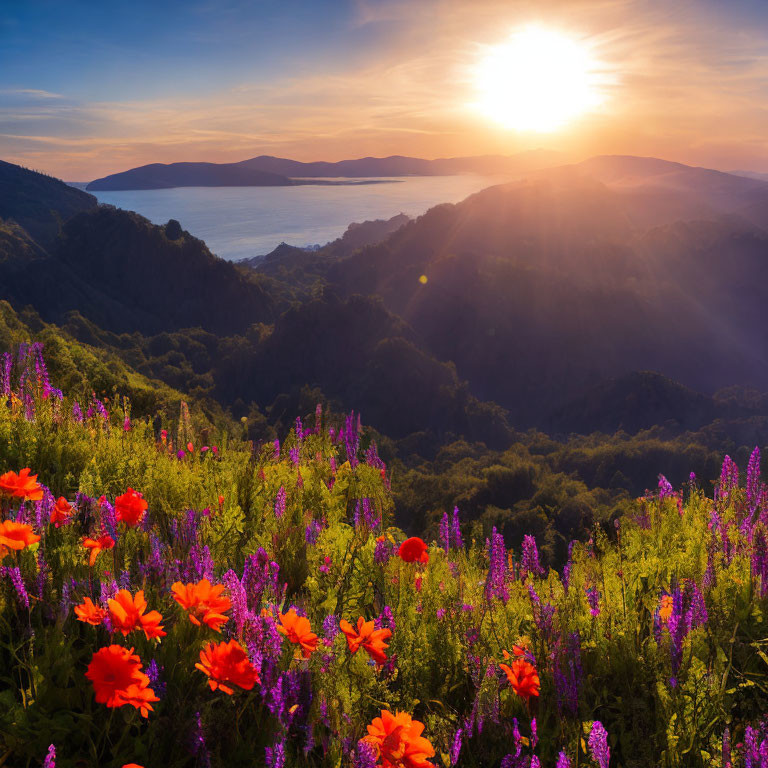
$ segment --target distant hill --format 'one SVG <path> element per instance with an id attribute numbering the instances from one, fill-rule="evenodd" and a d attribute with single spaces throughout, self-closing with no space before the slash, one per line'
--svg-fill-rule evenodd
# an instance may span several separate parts
<path id="1" fill-rule="evenodd" d="M 603 382 L 639 370 L 655 371 L 706 394 L 733 383 L 768 390 L 768 333 L 765 322 L 768 303 L 768 234 L 741 214 L 760 207 L 768 185 L 728 174 L 638 158 L 598 158 L 592 163 L 536 173 L 525 180 L 488 188 L 455 205 L 438 205 L 382 242 L 331 265 L 326 279 L 347 291 L 381 296 L 387 308 L 409 324 L 423 348 L 439 359 L 453 362 L 475 396 L 507 407 L 514 427 L 549 425 L 552 413 Z M 669 222 L 670 208 L 663 201 L 678 201 L 677 213 L 708 218 Z"/>
<path id="2" fill-rule="evenodd" d="M 98 203 L 95 197 L 49 176 L 0 160 L 0 219 L 15 222 L 27 232 L 29 236 L 45 247 L 52 243 L 60 231 L 62 223 L 77 213 L 95 208 Z"/>
<path id="3" fill-rule="evenodd" d="M 302 162 L 269 156 L 260 156 L 239 163 L 250 169 L 282 174 L 291 177 L 359 177 L 451 175 L 465 173 L 498 174 L 523 173 L 532 170 L 562 163 L 564 156 L 560 153 L 547 150 L 534 150 L 510 156 L 485 156 L 450 158 L 430 160 L 401 156 L 393 156 L 381 158 L 370 157 L 336 162 Z"/>
<path id="4" fill-rule="evenodd" d="M 336 162 L 302 162 L 268 156 L 261 156 L 236 163 L 221 164 L 201 162 L 190 162 L 166 164 L 156 163 L 110 175 L 90 182 L 85 189 L 93 191 L 159 189 L 188 186 L 285 186 L 309 183 L 304 179 L 362 178 L 449 175 L 472 172 L 486 174 L 507 174 L 521 173 L 562 162 L 561 154 L 543 150 L 537 150 L 512 156 L 489 156 L 428 160 L 398 156 L 383 158 L 366 158 Z M 331 181 L 313 183 L 339 183 Z"/>
<path id="5" fill-rule="evenodd" d="M 156 226 L 137 214 L 97 204 L 94 197 L 53 179 L 4 162 L 0 166 L 0 185 L 10 193 L 0 198 L 0 297 L 20 307 L 31 303 L 45 320 L 61 323 L 69 311 L 77 310 L 106 330 L 154 332 L 197 326 L 221 333 L 232 333 L 247 329 L 252 323 L 273 319 L 276 309 L 276 292 L 266 290 L 267 277 L 246 276 L 232 264 L 212 255 L 204 243 L 182 230 L 177 221 L 162 227 Z"/>
<path id="6" fill-rule="evenodd" d="M 160 189 L 189 186 L 288 186 L 292 184 L 291 180 L 284 176 L 274 173 L 249 168 L 241 164 L 220 164 L 200 162 L 183 162 L 168 164 L 156 163 L 114 174 L 90 182 L 85 189 L 96 191 L 123 190 L 143 190 Z"/>

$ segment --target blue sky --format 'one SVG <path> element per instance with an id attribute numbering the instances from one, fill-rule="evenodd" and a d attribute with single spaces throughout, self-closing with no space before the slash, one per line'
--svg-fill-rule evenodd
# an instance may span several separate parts
<path id="1" fill-rule="evenodd" d="M 753 0 L 550 0 L 293 0 L 253 2 L 198 0 L 192 2 L 7 0 L 0 5 L 0 157 L 80 181 L 148 162 L 204 159 L 227 162 L 265 153 L 311 160 L 400 153 L 430 157 L 519 151 L 543 145 L 578 156 L 609 152 L 651 154 L 714 167 L 768 169 L 768 2 Z M 484 46 L 493 46 L 519 25 L 533 22 L 553 26 L 589 43 L 611 74 L 605 108 L 563 131 L 545 135 L 520 134 L 483 121 L 467 107 L 472 97 L 468 71 Z"/>

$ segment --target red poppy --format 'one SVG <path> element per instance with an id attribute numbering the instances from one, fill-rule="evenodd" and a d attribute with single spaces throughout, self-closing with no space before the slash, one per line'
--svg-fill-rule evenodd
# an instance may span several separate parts
<path id="1" fill-rule="evenodd" d="M 111 536 L 104 534 L 95 539 L 87 537 L 83 539 L 83 546 L 91 550 L 90 554 L 89 563 L 91 567 L 94 565 L 98 555 L 103 550 L 108 550 L 113 548 L 115 543 Z"/>
<path id="2" fill-rule="evenodd" d="M 304 658 L 308 658 L 316 649 L 319 641 L 317 635 L 311 632 L 311 626 L 309 620 L 305 617 L 299 616 L 292 607 L 286 614 L 279 614 L 279 618 L 280 622 L 277 626 L 278 631 L 289 639 L 292 643 L 299 644 L 302 648 Z"/>
<path id="3" fill-rule="evenodd" d="M 124 495 L 118 496 L 115 500 L 115 510 L 117 520 L 123 522 L 129 527 L 133 527 L 139 524 L 144 516 L 148 504 L 138 492 L 129 487 Z"/>
<path id="4" fill-rule="evenodd" d="M 80 621 L 96 626 L 100 625 L 107 613 L 105 609 L 95 605 L 89 597 L 86 597 L 83 603 L 74 607 L 74 611 Z"/>
<path id="5" fill-rule="evenodd" d="M 141 711 L 142 716 L 146 717 L 148 711 L 152 709 L 150 702 L 158 700 L 149 686 L 149 677 L 142 671 L 140 658 L 133 653 L 133 648 L 128 649 L 118 645 L 110 645 L 99 650 L 94 654 L 85 675 L 93 684 L 96 702 L 104 704 L 110 708 L 131 704 Z"/>
<path id="6" fill-rule="evenodd" d="M 260 681 L 258 673 L 248 659 L 246 652 L 237 641 L 232 640 L 227 643 L 223 642 L 216 644 L 209 642 L 200 653 L 200 662 L 194 666 L 208 676 L 211 690 L 219 689 L 229 695 L 233 695 L 234 691 L 229 684 L 235 685 L 245 690 L 251 690 L 256 682 Z"/>
<path id="7" fill-rule="evenodd" d="M 162 618 L 161 614 L 155 610 L 145 613 L 147 606 L 143 590 L 139 590 L 134 598 L 128 590 L 122 589 L 116 594 L 115 598 L 108 600 L 110 619 L 115 630 L 121 632 L 125 636 L 135 630 L 142 629 L 148 639 L 158 638 L 167 635 L 161 624 Z"/>
<path id="8" fill-rule="evenodd" d="M 199 627 L 203 622 L 215 631 L 221 631 L 221 626 L 227 622 L 228 617 L 223 613 L 231 608 L 230 598 L 221 595 L 225 588 L 224 584 L 212 586 L 207 579 L 203 579 L 199 582 L 183 585 L 180 581 L 171 585 L 175 600 L 187 611 L 191 622 Z"/>
<path id="9" fill-rule="evenodd" d="M 33 532 L 32 526 L 9 520 L 0 523 L 0 553 L 3 547 L 16 551 L 20 551 L 33 544 L 39 542 L 41 537 Z"/>
<path id="10" fill-rule="evenodd" d="M 505 672 L 510 685 L 517 695 L 526 700 L 533 696 L 539 696 L 540 688 L 540 680 L 535 667 L 528 662 L 522 659 L 517 659 L 512 662 L 511 668 L 508 664 L 500 664 L 500 668 Z"/>
<path id="11" fill-rule="evenodd" d="M 376 630 L 374 620 L 366 622 L 363 617 L 359 617 L 356 630 L 350 623 L 343 619 L 340 622 L 340 628 L 346 637 L 349 650 L 354 654 L 362 646 L 373 660 L 380 665 L 385 663 L 387 659 L 385 651 L 389 645 L 385 642 L 392 634 L 391 630 L 387 628 Z"/>
<path id="12" fill-rule="evenodd" d="M 10 497 L 26 499 L 33 501 L 40 501 L 43 497 L 43 489 L 37 482 L 37 475 L 30 475 L 30 468 L 24 468 L 18 474 L 12 471 L 0 475 L 0 495 L 5 495 Z"/>
<path id="13" fill-rule="evenodd" d="M 429 741 L 421 735 L 425 725 L 403 712 L 394 713 L 382 709 L 381 716 L 376 718 L 367 727 L 368 735 L 364 739 L 377 750 L 381 768 L 427 768 L 435 766 L 426 759 L 435 756 L 435 750 Z"/>
<path id="14" fill-rule="evenodd" d="M 66 499 L 65 497 L 61 496 L 57 500 L 50 517 L 50 522 L 55 524 L 56 528 L 67 522 L 73 508 Z"/>
<path id="15" fill-rule="evenodd" d="M 401 559 L 406 562 L 414 562 L 427 563 L 429 559 L 428 552 L 428 548 L 424 541 L 418 537 L 412 537 L 405 540 L 399 547 L 398 554 Z"/>

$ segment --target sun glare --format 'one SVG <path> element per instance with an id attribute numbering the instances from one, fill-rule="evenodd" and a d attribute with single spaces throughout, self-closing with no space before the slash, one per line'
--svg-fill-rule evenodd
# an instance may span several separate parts
<path id="1" fill-rule="evenodd" d="M 482 114 L 506 127 L 523 131 L 547 132 L 556 130 L 599 105 L 602 100 L 598 85 L 596 66 L 587 46 L 556 31 L 538 27 L 525 27 L 516 32 L 505 42 L 487 49 L 475 69 L 475 83 L 478 94 L 474 107 Z"/>

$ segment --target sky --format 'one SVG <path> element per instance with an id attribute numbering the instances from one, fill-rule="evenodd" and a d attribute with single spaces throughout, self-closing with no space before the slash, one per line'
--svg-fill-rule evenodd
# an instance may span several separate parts
<path id="1" fill-rule="evenodd" d="M 615 153 L 653 156 L 727 170 L 768 171 L 768 0 L 282 0 L 152 0 L 73 2 L 62 0 L 4 0 L 0 5 L 0 157 L 72 181 L 84 181 L 151 162 L 197 161 L 230 162 L 266 154 L 308 161 L 399 154 L 430 158 L 490 154 L 513 154 L 535 148 L 556 150 L 573 159 Z M 600 92 L 600 102 L 556 130 L 543 132 L 500 124 L 477 109 L 477 63 L 518 30 L 531 25 L 556 31 L 587 49 Z M 509 73 L 510 82 L 526 73 Z"/>

